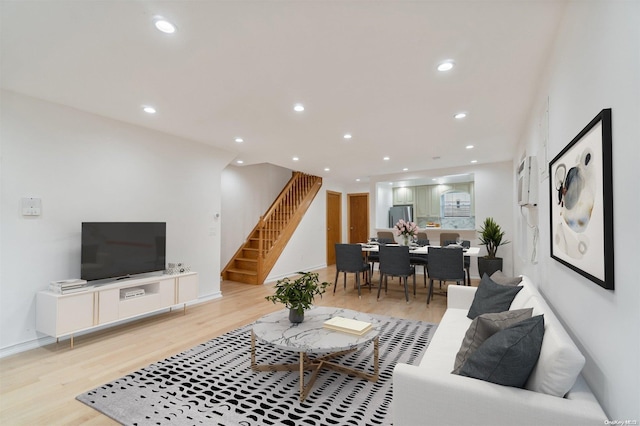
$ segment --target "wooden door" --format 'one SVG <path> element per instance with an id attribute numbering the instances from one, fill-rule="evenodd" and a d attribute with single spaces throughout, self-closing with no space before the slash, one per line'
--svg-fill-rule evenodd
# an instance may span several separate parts
<path id="1" fill-rule="evenodd" d="M 348 239 L 349 243 L 353 243 L 366 242 L 369 237 L 369 193 L 359 193 L 357 194 L 348 194 L 348 204 L 349 234 Z"/>
<path id="2" fill-rule="evenodd" d="M 338 192 L 326 191 L 326 216 L 327 230 L 326 239 L 327 265 L 334 265 L 336 260 L 335 253 L 335 244 L 342 242 L 341 237 L 342 233 L 341 208 L 341 198 L 342 194 Z"/>

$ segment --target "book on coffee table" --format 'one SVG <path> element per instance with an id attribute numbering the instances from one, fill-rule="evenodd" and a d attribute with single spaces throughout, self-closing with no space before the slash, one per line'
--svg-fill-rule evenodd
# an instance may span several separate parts
<path id="1" fill-rule="evenodd" d="M 353 319 L 336 316 L 324 322 L 323 327 L 329 329 L 348 333 L 358 335 L 362 335 L 369 331 L 372 327 L 372 324 L 368 322 Z"/>

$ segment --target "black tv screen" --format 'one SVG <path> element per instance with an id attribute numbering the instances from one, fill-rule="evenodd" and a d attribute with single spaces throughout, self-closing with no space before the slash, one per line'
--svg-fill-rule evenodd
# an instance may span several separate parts
<path id="1" fill-rule="evenodd" d="M 164 270 L 166 263 L 166 223 L 162 222 L 83 222 L 81 235 L 81 278 L 88 281 L 101 279 L 126 277 L 130 275 Z"/>

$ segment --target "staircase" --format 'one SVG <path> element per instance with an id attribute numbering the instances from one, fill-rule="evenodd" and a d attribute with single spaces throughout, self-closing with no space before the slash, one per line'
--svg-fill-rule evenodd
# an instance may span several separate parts
<path id="1" fill-rule="evenodd" d="M 294 171 L 292 177 L 271 206 L 261 218 L 245 242 L 235 254 L 222 271 L 222 279 L 257 285 L 263 283 L 318 192 L 322 184 L 322 178 Z"/>

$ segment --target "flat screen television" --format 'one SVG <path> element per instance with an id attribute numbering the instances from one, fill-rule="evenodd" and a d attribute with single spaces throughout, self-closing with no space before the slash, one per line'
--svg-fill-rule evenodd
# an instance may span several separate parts
<path id="1" fill-rule="evenodd" d="M 81 236 L 81 278 L 88 281 L 126 277 L 131 275 L 164 270 L 166 263 L 166 223 L 162 222 L 83 222 Z"/>

